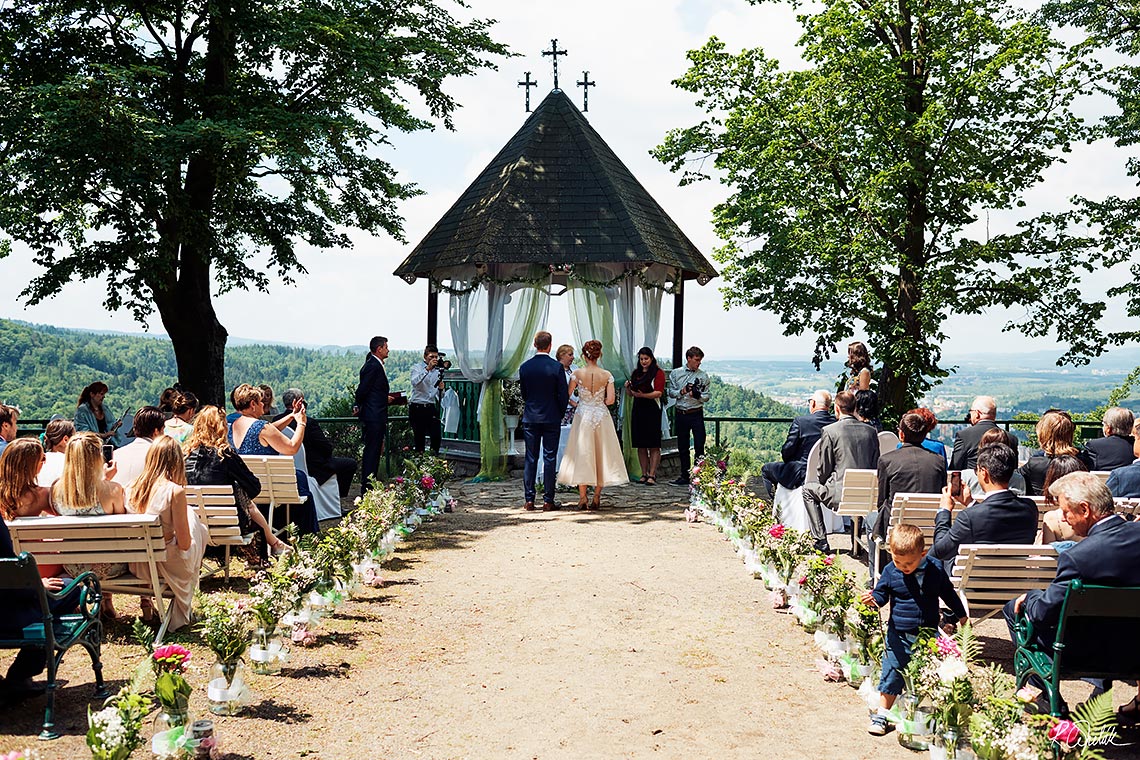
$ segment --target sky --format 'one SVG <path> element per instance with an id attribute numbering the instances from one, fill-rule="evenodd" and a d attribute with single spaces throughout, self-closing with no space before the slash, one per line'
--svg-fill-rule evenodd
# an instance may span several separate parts
<path id="1" fill-rule="evenodd" d="M 800 32 L 790 5 L 771 2 L 753 6 L 742 0 L 580 0 L 572 5 L 551 0 L 470 0 L 472 14 L 498 20 L 491 34 L 520 54 L 491 71 L 450 83 L 449 89 L 463 106 L 455 115 L 456 129 L 393 136 L 393 147 L 384 154 L 399 170 L 401 180 L 416 182 L 426 193 L 402 205 L 407 242 L 356 233 L 351 251 L 301 250 L 301 262 L 309 272 L 290 287 L 275 281 L 269 293 L 234 292 L 215 298 L 215 309 L 231 336 L 273 342 L 321 345 L 360 345 L 376 334 L 386 335 L 395 349 L 422 349 L 426 334 L 426 283 L 408 284 L 390 274 L 525 121 L 523 89 L 515 85 L 527 70 L 540 86 L 531 92 L 533 106 L 551 89 L 550 59 L 540 55 L 554 37 L 569 54 L 560 61 L 561 88 L 581 107 L 581 89 L 572 85 L 586 69 L 597 85 L 590 90 L 588 119 L 619 157 L 710 260 L 719 242 L 711 224 L 711 210 L 728 192 L 715 181 L 679 188 L 676 176 L 647 154 L 671 128 L 694 125 L 703 117 L 690 96 L 670 84 L 687 69 L 685 54 L 716 34 L 732 50 L 758 46 L 790 67 L 799 63 L 795 42 Z M 719 290 L 724 280 L 716 279 L 706 287 L 687 287 L 684 344 L 699 344 L 709 357 L 812 356 L 813 336 L 785 337 L 777 317 L 747 307 L 725 311 Z M 12 256 L 0 261 L 0 316 L 65 327 L 136 332 L 144 329 L 125 312 L 111 314 L 102 308 L 104 282 L 71 283 L 54 300 L 26 309 L 17 294 L 38 269 L 18 245 Z M 1043 185 L 1028 195 L 1030 211 L 1061 208 L 1068 196 L 1136 192 L 1122 170 L 1125 156 L 1108 144 L 1078 146 L 1067 163 L 1048 171 Z M 1000 311 L 977 317 L 954 317 L 948 322 L 945 352 L 950 357 L 1053 349 L 1053 341 L 994 332 L 1007 316 Z M 549 326 L 557 342 L 570 341 L 568 306 L 565 298 L 553 300 Z M 657 352 L 668 354 L 671 343 L 672 307 L 666 297 Z M 1123 275 L 1118 271 L 1094 274 L 1084 286 L 1097 294 Z M 441 345 L 450 346 L 446 297 L 440 299 Z M 1110 307 L 1108 326 L 1124 324 L 1122 309 Z M 163 332 L 156 314 L 147 326 L 152 333 Z"/>

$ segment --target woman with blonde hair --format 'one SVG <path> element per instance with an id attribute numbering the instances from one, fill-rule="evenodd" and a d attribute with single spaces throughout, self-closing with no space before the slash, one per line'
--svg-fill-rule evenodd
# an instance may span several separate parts
<path id="1" fill-rule="evenodd" d="M 616 396 L 613 375 L 598 365 L 602 352 L 602 343 L 596 340 L 589 340 L 581 347 L 586 366 L 573 371 L 568 389 L 570 394 L 579 393 L 578 409 L 573 421 L 565 453 L 557 478 L 558 483 L 577 486 L 579 493 L 578 509 L 599 509 L 602 489 L 606 486 L 628 484 L 628 476 L 613 420 L 607 407 L 614 403 Z M 595 488 L 592 502 L 587 503 L 588 489 L 591 485 Z"/>
<path id="2" fill-rule="evenodd" d="M 129 508 L 132 512 L 159 515 L 166 547 L 167 559 L 158 564 L 158 571 L 172 592 L 169 631 L 175 631 L 191 622 L 193 597 L 197 590 L 200 570 L 208 537 L 207 528 L 199 520 L 195 511 L 189 507 L 185 494 L 186 476 L 185 462 L 180 445 L 171 437 L 159 436 L 147 451 L 143 473 L 131 484 Z M 131 572 L 145 580 L 151 580 L 147 563 L 131 563 Z M 143 620 L 154 622 L 153 601 L 146 597 L 142 597 Z"/>
<path id="3" fill-rule="evenodd" d="M 245 516 L 249 522 L 262 530 L 267 546 L 278 554 L 288 550 L 288 545 L 274 535 L 264 516 L 252 501 L 261 492 L 261 483 L 229 445 L 227 427 L 222 410 L 215 406 L 207 405 L 198 412 L 190 434 L 184 445 L 186 453 L 186 476 L 188 485 L 229 485 L 234 489 L 235 500 L 239 507 L 239 514 Z"/>
<path id="4" fill-rule="evenodd" d="M 1026 482 L 1026 496 L 1038 496 L 1044 494 L 1044 484 L 1049 466 L 1053 459 L 1062 456 L 1078 456 L 1079 451 L 1073 444 L 1075 426 L 1069 413 L 1063 410 L 1051 409 L 1043 414 L 1036 426 L 1036 435 L 1042 451 L 1032 456 L 1018 470 Z"/>

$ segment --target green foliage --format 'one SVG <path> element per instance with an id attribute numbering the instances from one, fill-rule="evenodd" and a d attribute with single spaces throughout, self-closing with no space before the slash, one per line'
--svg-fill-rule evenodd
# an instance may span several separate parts
<path id="1" fill-rule="evenodd" d="M 396 205 L 422 191 L 400 180 L 382 153 L 390 133 L 431 129 L 437 120 L 450 130 L 457 103 L 444 89 L 444 82 L 489 67 L 508 51 L 489 37 L 490 20 L 459 20 L 431 0 L 380 0 L 376 2 L 155 3 L 108 4 L 73 1 L 48 4 L 15 0 L 0 15 L 0 198 L 0 231 L 28 246 L 44 270 L 21 294 L 33 305 L 56 295 L 68 281 L 105 277 L 107 309 L 128 308 L 140 322 L 156 308 L 173 340 L 185 383 L 197 392 L 219 395 L 225 332 L 213 313 L 211 294 L 236 289 L 268 289 L 272 274 L 289 284 L 306 271 L 297 256 L 298 244 L 322 250 L 352 247 L 351 229 L 402 239 L 402 221 Z"/>
<path id="2" fill-rule="evenodd" d="M 984 212 L 1018 209 L 1043 172 L 1089 132 L 1069 108 L 1084 83 L 1078 65 L 1056 65 L 1064 50 L 1043 22 L 1003 0 L 910 2 L 827 0 L 819 5 L 798 4 L 803 33 L 799 41 L 806 67 L 785 71 L 760 48 L 732 54 L 718 38 L 689 53 L 691 68 L 674 84 L 692 94 L 708 116 L 697 125 L 670 131 L 653 155 L 681 174 L 682 185 L 719 175 L 731 195 L 714 209 L 714 223 L 725 244 L 717 253 L 726 283 L 722 290 L 726 303 L 756 306 L 779 315 L 788 335 L 813 334 L 817 366 L 863 322 L 878 368 L 878 387 L 886 418 L 895 418 L 952 371 L 942 364 L 943 327 L 952 314 L 977 314 L 996 306 L 1023 306 L 1029 316 L 1020 327 L 1031 335 L 1054 329 L 1062 340 L 1079 345 L 1104 306 L 1083 301 L 1074 287 L 1079 270 L 1093 270 L 1084 254 L 1088 241 L 1055 239 L 1051 216 L 1024 222 L 1015 233 L 992 235 L 976 223 Z"/>

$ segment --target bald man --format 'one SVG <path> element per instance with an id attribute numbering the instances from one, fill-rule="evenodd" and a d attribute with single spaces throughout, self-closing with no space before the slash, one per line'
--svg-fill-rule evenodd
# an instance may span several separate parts
<path id="1" fill-rule="evenodd" d="M 970 426 L 958 432 L 955 437 L 950 462 L 949 470 L 974 470 L 977 463 L 977 453 L 982 436 L 989 430 L 996 428 L 996 400 L 988 396 L 979 396 L 973 400 L 969 413 L 969 422 Z"/>
<path id="2" fill-rule="evenodd" d="M 830 411 L 832 400 L 830 394 L 824 390 L 816 390 L 810 400 L 808 406 L 809 414 L 794 419 L 781 450 L 782 461 L 765 464 L 762 469 L 762 474 L 770 496 L 774 496 L 777 484 L 782 485 L 789 490 L 802 486 L 805 480 L 807 460 L 812 447 L 820 438 L 824 427 L 837 421 Z"/>

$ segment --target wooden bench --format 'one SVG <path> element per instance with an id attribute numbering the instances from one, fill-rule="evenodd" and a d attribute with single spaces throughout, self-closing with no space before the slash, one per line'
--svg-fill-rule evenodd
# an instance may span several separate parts
<path id="1" fill-rule="evenodd" d="M 24 592 L 38 601 L 39 621 L 25 626 L 18 635 L 0 639 L 0 648 L 31 648 L 44 650 L 47 672 L 47 702 L 40 740 L 58 739 L 60 734 L 54 730 L 54 702 L 57 685 L 56 680 L 58 669 L 67 650 L 75 644 L 83 646 L 90 655 L 96 683 L 94 697 L 101 700 L 111 695 L 103 680 L 101 657 L 102 628 L 100 614 L 102 597 L 99 582 L 92 572 L 82 573 L 58 592 L 50 592 L 44 587 L 34 557 L 25 552 L 13 558 L 0 559 L 0 589 Z M 78 612 L 56 615 L 51 612 L 51 603 L 66 599 L 71 604 L 70 596 L 77 602 Z M 3 610 L 10 615 L 12 610 Z"/>
<path id="2" fill-rule="evenodd" d="M 935 532 L 935 518 L 940 508 L 941 494 L 913 493 L 895 493 L 889 521 L 882 542 L 877 537 L 872 545 L 879 544 L 872 556 L 872 580 L 877 582 L 880 570 L 880 556 L 890 537 L 891 530 L 896 526 L 903 523 L 913 524 L 922 530 L 928 552 L 933 545 Z M 957 512 L 951 512 L 952 519 Z"/>
<path id="3" fill-rule="evenodd" d="M 1058 552 L 1050 545 L 1026 544 L 965 544 L 960 546 L 950 574 L 951 578 L 971 618 L 978 622 L 988 619 L 1001 610 L 1005 603 L 1030 590 L 1046 588 L 1056 575 Z"/>
<path id="4" fill-rule="evenodd" d="M 281 455 L 242 455 L 242 459 L 261 484 L 261 493 L 253 500 L 256 505 L 267 507 L 267 520 L 272 529 L 274 521 L 274 510 L 278 507 L 283 507 L 285 511 L 285 525 L 289 524 L 289 509 L 291 505 L 304 503 L 305 499 L 301 497 L 297 486 L 295 461 L 293 457 Z M 279 534 L 284 530 L 274 530 Z"/>
<path id="5" fill-rule="evenodd" d="M 860 550 L 859 534 L 862 523 L 869 513 L 877 510 L 879 494 L 878 489 L 877 470 L 869 469 L 847 469 L 844 474 L 840 500 L 836 513 L 841 516 L 852 518 L 852 556 L 856 555 Z"/>
<path id="6" fill-rule="evenodd" d="M 1086 678 L 1130 680 L 1140 678 L 1140 653 L 1133 644 L 1140 638 L 1140 587 L 1109 587 L 1085 584 L 1079 579 L 1069 581 L 1057 625 L 1055 640 L 1050 648 L 1046 648 L 1036 636 L 1032 622 L 1021 613 L 1015 621 L 1015 649 L 1014 665 L 1018 687 L 1023 686 L 1034 673 L 1043 680 L 1050 703 L 1050 714 L 1060 717 L 1062 702 L 1059 688 L 1060 680 Z"/>
<path id="7" fill-rule="evenodd" d="M 1106 485 L 1109 477 L 1112 471 L 1091 471 L 1091 474 L 1095 476 L 1100 479 L 1101 483 Z"/>
<path id="8" fill-rule="evenodd" d="M 132 513 L 91 517 L 22 517 L 8 522 L 15 553 L 26 552 L 34 556 L 39 564 L 46 564 L 146 563 L 149 568 L 149 580 L 128 573 L 99 582 L 103 593 L 118 593 L 152 597 L 162 622 L 154 643 L 160 644 L 169 624 L 170 609 L 163 598 L 173 596 L 162 579 L 157 566 L 168 558 L 159 516 Z"/>
<path id="9" fill-rule="evenodd" d="M 224 556 L 222 568 L 226 582 L 230 580 L 229 566 L 231 547 L 249 545 L 255 533 L 242 534 L 237 505 L 235 501 L 232 485 L 206 485 L 204 486 L 185 486 L 187 503 L 197 512 L 199 519 L 208 528 L 210 545 L 224 547 Z"/>

